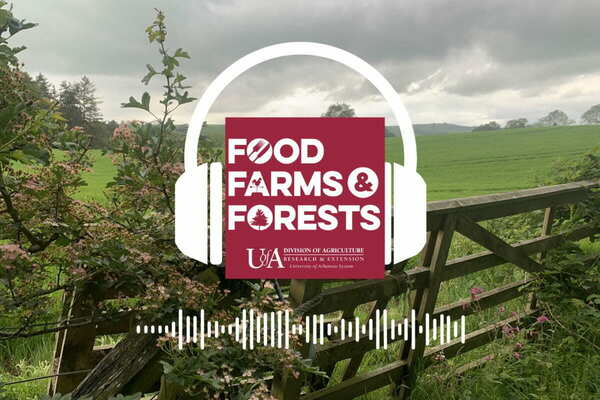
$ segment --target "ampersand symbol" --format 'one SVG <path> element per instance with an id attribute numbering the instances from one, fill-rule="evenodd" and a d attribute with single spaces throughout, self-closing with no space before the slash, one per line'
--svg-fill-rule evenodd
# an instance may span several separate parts
<path id="1" fill-rule="evenodd" d="M 368 182 L 368 176 L 366 173 L 362 172 L 357 175 L 357 181 L 354 186 L 357 191 L 361 192 L 368 191 L 372 191 L 372 183 Z"/>

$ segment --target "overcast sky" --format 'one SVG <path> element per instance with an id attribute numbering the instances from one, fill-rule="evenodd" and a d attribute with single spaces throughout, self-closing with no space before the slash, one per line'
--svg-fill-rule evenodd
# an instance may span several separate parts
<path id="1" fill-rule="evenodd" d="M 130 95 L 138 97 L 145 90 L 158 95 L 160 87 L 145 88 L 140 82 L 147 63 L 158 64 L 157 52 L 147 42 L 144 29 L 153 19 L 153 6 L 166 11 L 169 32 L 168 46 L 174 49 L 182 46 L 193 57 L 182 66 L 193 86 L 192 95 L 198 98 L 211 79 L 239 57 L 266 45 L 287 41 L 314 41 L 335 45 L 358 55 L 379 69 L 400 92 L 414 123 L 442 122 L 475 125 L 492 120 L 502 121 L 523 116 L 533 122 L 558 107 L 577 120 L 589 106 L 600 103 L 600 0 L 521 0 L 435 1 L 431 0 L 355 1 L 226 0 L 214 1 L 187 0 L 169 1 L 141 0 L 14 0 L 14 12 L 17 17 L 40 23 L 38 28 L 17 35 L 14 42 L 24 44 L 29 48 L 20 56 L 31 74 L 42 72 L 54 83 L 76 80 L 85 74 L 96 83 L 104 118 L 117 120 L 146 119 L 143 111 L 119 108 Z M 289 57 L 263 64 L 244 74 L 225 91 L 209 116 L 210 123 L 222 123 L 224 116 L 319 116 L 331 102 L 349 102 L 360 116 L 386 116 L 388 124 L 393 124 L 388 107 L 374 89 L 359 76 L 334 62 L 307 57 Z M 177 123 L 185 123 L 193 110 L 193 102 L 176 115 Z"/>

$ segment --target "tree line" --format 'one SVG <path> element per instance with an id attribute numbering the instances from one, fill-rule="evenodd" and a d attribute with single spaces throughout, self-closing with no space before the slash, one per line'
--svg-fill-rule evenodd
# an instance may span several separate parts
<path id="1" fill-rule="evenodd" d="M 41 72 L 33 80 L 37 87 L 41 96 L 49 100 L 52 105 L 59 111 L 67 124 L 68 128 L 82 128 L 89 136 L 91 141 L 90 148 L 105 149 L 108 147 L 112 134 L 119 125 L 115 120 L 107 121 L 103 120 L 99 107 L 101 103 L 96 94 L 96 86 L 87 76 L 83 76 L 79 81 L 72 82 L 62 81 L 57 89 Z"/>
<path id="2" fill-rule="evenodd" d="M 45 76 L 41 73 L 36 76 L 34 83 L 38 86 L 40 95 L 55 103 L 70 128 L 81 127 L 91 136 L 91 148 L 107 149 L 111 136 L 119 125 L 115 120 L 107 121 L 103 120 L 99 107 L 100 101 L 96 95 L 96 86 L 87 76 L 83 76 L 80 81 L 74 82 L 62 81 L 58 88 L 51 84 Z M 527 118 L 519 118 L 508 120 L 503 128 L 507 129 L 516 129 L 528 127 L 545 127 L 574 125 L 576 121 L 570 118 L 563 110 L 555 109 L 531 125 Z M 352 117 L 356 116 L 354 109 L 346 103 L 336 103 L 330 105 L 322 117 Z M 590 125 L 600 123 L 600 104 L 596 104 L 581 115 L 581 123 Z M 503 127 L 496 121 L 491 121 L 473 128 L 472 132 L 499 130 Z M 385 136 L 390 137 L 395 136 L 390 129 L 386 127 Z"/>
<path id="3" fill-rule="evenodd" d="M 558 109 L 553 111 L 541 118 L 535 123 L 529 124 L 527 118 L 518 118 L 507 121 L 504 129 L 515 129 L 528 127 L 541 127 L 564 126 L 573 125 L 576 121 L 572 120 L 564 111 Z M 591 125 L 600 124 L 600 104 L 596 104 L 582 114 L 581 119 L 582 124 Z M 502 128 L 498 122 L 494 121 L 491 121 L 474 128 L 473 131 L 482 131 L 497 130 Z"/>

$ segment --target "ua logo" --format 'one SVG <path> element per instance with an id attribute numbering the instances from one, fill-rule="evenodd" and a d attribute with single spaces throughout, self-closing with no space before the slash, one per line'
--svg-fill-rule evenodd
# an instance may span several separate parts
<path id="1" fill-rule="evenodd" d="M 260 254 L 258 254 L 258 265 L 254 263 L 255 258 L 254 253 L 255 248 L 247 248 L 248 256 L 248 264 L 252 269 L 269 268 L 273 268 L 273 264 L 278 268 L 285 268 L 280 257 L 277 247 L 273 250 L 268 250 L 264 248 L 260 248 Z"/>

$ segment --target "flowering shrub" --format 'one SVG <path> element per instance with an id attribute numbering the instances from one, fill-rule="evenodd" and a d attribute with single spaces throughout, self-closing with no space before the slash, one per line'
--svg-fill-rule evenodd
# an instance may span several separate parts
<path id="1" fill-rule="evenodd" d="M 81 175 L 92 166 L 88 156 L 89 136 L 79 128 L 68 129 L 55 104 L 41 97 L 28 75 L 20 70 L 15 57 L 7 58 L 0 66 L 0 217 L 0 314 L 18 326 L 13 329 L 0 331 L 0 340 L 64 330 L 50 321 L 57 319 L 48 297 L 65 290 L 83 288 L 100 292 L 110 289 L 136 293 L 136 300 L 121 298 L 107 304 L 99 304 L 97 311 L 130 309 L 146 320 L 170 321 L 179 308 L 191 313 L 203 308 L 209 316 L 225 323 L 234 320 L 242 308 L 254 307 L 258 312 L 285 310 L 286 304 L 276 298 L 273 288 L 265 282 L 226 281 L 221 268 L 201 264 L 182 255 L 174 244 L 174 183 L 183 171 L 183 135 L 177 132 L 171 116 L 175 110 L 194 100 L 187 92 L 186 79 L 179 71 L 180 62 L 190 57 L 182 48 L 170 52 L 166 46 L 167 33 L 164 14 L 157 10 L 157 17 L 146 31 L 149 42 L 157 45 L 161 62 L 158 68 L 150 65 L 142 83 L 161 78 L 165 89 L 157 111 L 151 105 L 151 96 L 147 91 L 138 99 L 131 97 L 124 107 L 140 109 L 152 118 L 151 122 L 132 121 L 115 129 L 109 154 L 117 168 L 116 176 L 106 189 L 106 202 L 78 201 L 73 197 L 85 183 Z M 210 350 L 201 351 L 191 344 L 182 351 L 174 351 L 170 340 L 164 337 L 159 343 L 170 357 L 164 361 L 165 373 L 170 381 L 184 384 L 188 393 L 204 392 L 215 398 L 268 398 L 267 382 L 273 370 L 314 372 L 294 350 L 259 348 L 253 352 L 242 351 L 240 345 L 225 337 L 210 340 Z M 200 162 L 220 161 L 222 151 L 205 143 L 199 153 Z M 30 26 L 19 21 L 22 30 Z"/>
<path id="2" fill-rule="evenodd" d="M 73 248 L 86 233 L 86 226 L 96 219 L 83 204 L 72 197 L 85 183 L 80 175 L 91 165 L 87 156 L 89 137 L 77 129 L 67 129 L 62 116 L 55 111 L 56 105 L 40 96 L 38 88 L 21 68 L 16 55 L 24 48 L 11 48 L 7 39 L 35 25 L 15 19 L 4 1 L 0 2 L 0 232 L 0 315 L 18 325 L 15 330 L 0 330 L 0 339 L 35 333 L 35 327 L 52 317 L 46 297 L 75 283 L 70 273 L 73 266 Z"/>
<path id="3" fill-rule="evenodd" d="M 173 228 L 174 213 L 173 202 L 175 181 L 183 171 L 183 136 L 176 132 L 170 116 L 175 109 L 193 100 L 186 92 L 185 77 L 177 70 L 180 60 L 190 57 L 182 48 L 169 54 L 165 46 L 167 34 L 163 13 L 157 12 L 156 21 L 146 30 L 150 43 L 156 43 L 162 60 L 160 69 L 147 65 L 148 73 L 141 81 L 147 85 L 154 78 L 163 78 L 165 91 L 160 102 L 163 107 L 159 116 L 150 109 L 150 96 L 146 91 L 139 101 L 132 97 L 124 106 L 142 109 L 154 118 L 154 124 L 135 122 L 114 131 L 115 148 L 112 155 L 118 166 L 117 177 L 111 187 L 111 215 L 120 219 L 120 225 L 133 227 L 136 231 L 129 250 L 146 264 L 161 265 L 155 270 L 160 279 L 153 279 L 143 301 L 154 313 L 154 319 L 158 315 L 170 315 L 179 308 L 192 311 L 202 308 L 214 319 L 227 323 L 233 322 L 243 308 L 252 308 L 260 312 L 284 310 L 286 305 L 274 297 L 274 290 L 267 282 L 249 283 L 225 280 L 222 269 L 208 267 L 181 255 L 174 245 Z M 314 372 L 295 351 L 258 346 L 252 353 L 245 350 L 228 335 L 207 339 L 206 349 L 202 350 L 196 345 L 187 345 L 183 351 L 175 350 L 173 341 L 166 337 L 161 340 L 162 347 L 170 355 L 170 359 L 162 363 L 168 380 L 183 387 L 189 394 L 200 393 L 213 398 L 270 398 L 266 381 L 272 376 L 274 370 L 296 374 L 300 371 Z M 198 158 L 204 163 L 222 159 L 221 151 L 204 142 Z"/>

